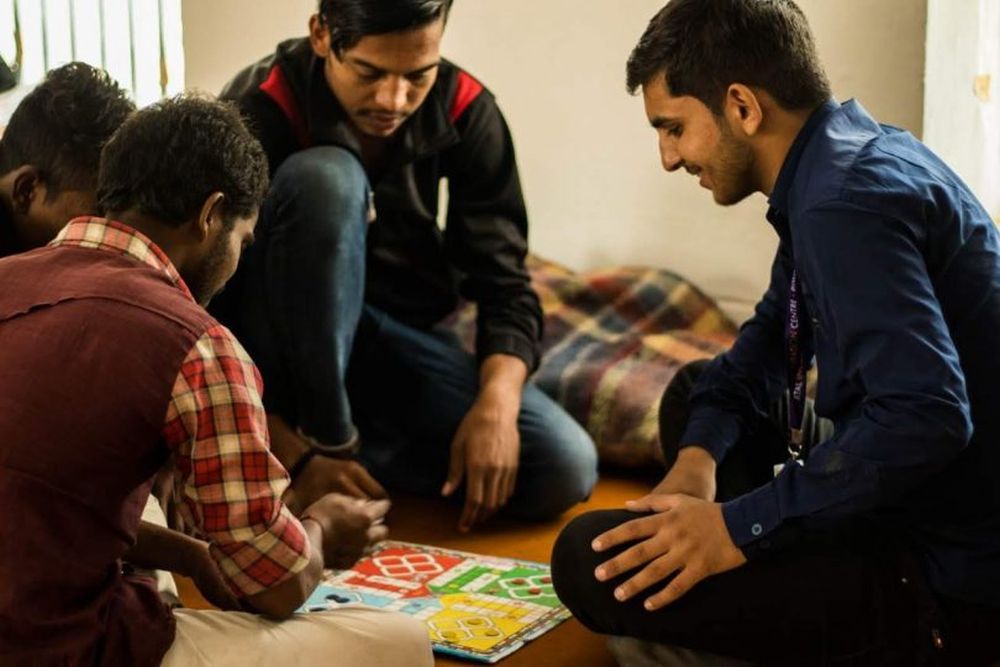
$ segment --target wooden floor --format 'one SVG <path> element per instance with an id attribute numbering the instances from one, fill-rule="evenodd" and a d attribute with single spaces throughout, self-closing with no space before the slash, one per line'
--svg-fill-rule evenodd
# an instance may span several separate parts
<path id="1" fill-rule="evenodd" d="M 438 500 L 396 496 L 388 521 L 391 538 L 478 553 L 548 562 L 552 545 L 561 527 L 575 515 L 593 509 L 621 507 L 624 500 L 642 495 L 651 487 L 650 481 L 608 474 L 598 485 L 591 499 L 555 521 L 539 524 L 531 524 L 499 519 L 468 535 L 461 535 L 456 529 L 459 512 L 457 508 Z M 607 651 L 604 638 L 592 634 L 572 618 L 499 663 L 505 667 L 523 667 L 543 665 L 550 667 L 613 667 L 615 662 Z M 208 608 L 207 604 L 196 591 L 190 581 L 179 578 L 178 583 L 184 603 L 192 608 Z M 436 665 L 469 665 L 461 660 L 438 657 Z"/>

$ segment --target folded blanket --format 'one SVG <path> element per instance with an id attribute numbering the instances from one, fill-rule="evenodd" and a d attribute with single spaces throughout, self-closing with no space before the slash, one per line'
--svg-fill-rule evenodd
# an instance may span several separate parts
<path id="1" fill-rule="evenodd" d="M 737 329 L 712 300 L 684 279 L 668 271 L 625 267 L 577 274 L 552 262 L 530 256 L 528 266 L 545 314 L 542 364 L 531 380 L 561 405 L 586 428 L 594 440 L 602 463 L 630 467 L 663 465 L 658 439 L 658 411 L 661 394 L 679 367 L 696 359 L 714 356 L 731 345 Z M 466 307 L 460 311 L 452 324 L 467 345 L 474 339 L 475 307 Z"/>

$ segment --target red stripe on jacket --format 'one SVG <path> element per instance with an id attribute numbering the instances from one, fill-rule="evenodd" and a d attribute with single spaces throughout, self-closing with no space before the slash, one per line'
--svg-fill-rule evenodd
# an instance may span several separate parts
<path id="1" fill-rule="evenodd" d="M 280 108 L 288 120 L 301 147 L 309 147 L 312 142 L 309 135 L 306 122 L 295 98 L 292 90 L 284 74 L 279 65 L 273 65 L 266 80 L 259 85 L 260 90 L 270 97 Z"/>
<path id="2" fill-rule="evenodd" d="M 449 117 L 452 123 L 456 122 L 460 118 L 467 108 L 479 95 L 483 90 L 483 86 L 475 79 L 470 75 L 463 71 L 459 71 L 457 79 L 457 87 L 449 111 Z"/>

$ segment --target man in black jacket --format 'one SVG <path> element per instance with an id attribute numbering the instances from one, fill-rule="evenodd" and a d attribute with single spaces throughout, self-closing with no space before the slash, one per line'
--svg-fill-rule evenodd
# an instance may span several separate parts
<path id="1" fill-rule="evenodd" d="M 246 113 L 269 155 L 273 186 L 261 215 L 257 243 L 245 260 L 237 282 L 214 308 L 237 332 L 265 374 L 275 452 L 293 475 L 293 505 L 303 506 L 328 490 L 378 498 L 385 493 L 378 481 L 416 493 L 452 495 L 464 484 L 465 503 L 459 526 L 464 531 L 505 506 L 517 517 L 550 518 L 587 497 L 596 479 L 596 457 L 590 437 L 558 406 L 525 380 L 537 365 L 543 318 L 525 266 L 527 222 L 511 137 L 491 94 L 474 78 L 440 57 L 439 48 L 451 0 L 323 0 L 309 24 L 309 38 L 284 41 L 273 55 L 241 71 L 222 93 Z M 438 325 L 465 298 L 478 306 L 476 359 Z M 445 224 L 438 225 L 441 181 L 449 183 Z"/>

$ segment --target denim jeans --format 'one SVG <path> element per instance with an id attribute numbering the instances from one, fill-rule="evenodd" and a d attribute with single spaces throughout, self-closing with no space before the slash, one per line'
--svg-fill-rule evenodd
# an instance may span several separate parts
<path id="1" fill-rule="evenodd" d="M 478 392 L 478 364 L 447 331 L 412 327 L 364 302 L 367 220 L 370 186 L 360 162 L 347 150 L 329 146 L 307 149 L 289 157 L 276 172 L 258 224 L 257 241 L 248 252 L 228 299 L 239 302 L 223 309 L 225 317 L 257 363 L 265 380 L 265 405 L 321 444 L 342 444 L 361 432 L 361 460 L 375 477 L 388 486 L 423 494 L 437 494 L 446 476 L 452 438 Z M 520 517 L 543 518 L 554 516 L 587 497 L 596 481 L 596 452 L 590 437 L 565 411 L 530 383 L 524 387 L 518 424 L 521 438 L 520 468 L 508 511 Z"/>

